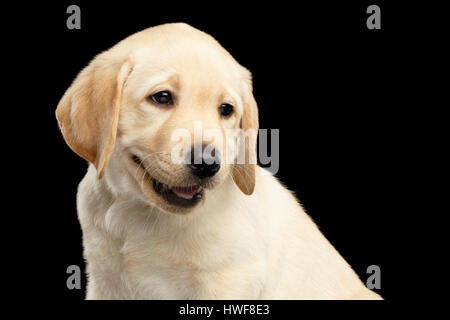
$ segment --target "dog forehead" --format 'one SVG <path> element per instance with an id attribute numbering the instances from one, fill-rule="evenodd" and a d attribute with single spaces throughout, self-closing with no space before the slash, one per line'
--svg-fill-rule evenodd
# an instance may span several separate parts
<path id="1" fill-rule="evenodd" d="M 135 68 L 136 72 L 143 73 L 150 75 L 156 75 L 160 73 L 171 73 L 180 75 L 187 79 L 191 78 L 193 79 L 209 81 L 213 79 L 220 80 L 237 80 L 239 74 L 235 65 L 230 61 L 225 60 L 221 56 L 198 47 L 196 51 L 187 48 L 183 48 L 173 51 L 166 48 L 160 48 L 149 50 L 140 50 L 136 52 L 135 59 Z"/>
<path id="2" fill-rule="evenodd" d="M 185 39 L 176 43 L 165 46 L 157 46 L 153 45 L 149 47 L 144 47 L 136 50 L 134 54 L 135 68 L 141 71 L 172 70 L 180 74 L 189 75 L 196 77 L 204 77 L 208 78 L 211 76 L 229 78 L 234 78 L 239 75 L 237 63 L 224 54 L 219 50 L 207 44 L 193 44 Z"/>
<path id="3" fill-rule="evenodd" d="M 139 90 L 134 93 L 140 96 L 147 94 L 150 89 L 161 84 L 168 84 L 176 90 L 180 89 L 194 93 L 197 91 L 208 92 L 212 94 L 224 94 L 227 92 L 240 92 L 241 78 L 237 67 L 231 62 L 226 60 L 212 52 L 208 52 L 205 50 L 189 50 L 191 49 L 171 51 L 160 48 L 153 48 L 149 50 L 144 49 L 139 51 L 135 61 L 134 69 L 128 81 L 131 87 Z"/>

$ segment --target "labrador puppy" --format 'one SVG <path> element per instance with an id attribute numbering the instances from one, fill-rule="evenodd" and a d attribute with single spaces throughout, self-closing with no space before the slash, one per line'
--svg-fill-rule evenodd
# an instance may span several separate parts
<path id="1" fill-rule="evenodd" d="M 325 238 L 294 196 L 275 177 L 256 165 L 256 131 L 258 127 L 258 109 L 252 93 L 251 74 L 210 36 L 186 24 L 176 23 L 153 27 L 132 35 L 96 57 L 77 77 L 59 102 L 56 115 L 64 139 L 73 151 L 90 163 L 87 173 L 78 188 L 77 201 L 78 214 L 83 233 L 83 242 L 88 276 L 87 299 L 380 299 L 379 295 L 366 288 L 353 270 Z M 242 141 L 229 135 L 234 129 L 249 132 Z M 244 162 L 228 161 L 226 154 L 236 155 L 244 152 Z M 195 151 L 205 146 L 212 146 L 212 152 Z M 203 132 L 217 132 L 215 136 L 197 133 L 199 126 Z M 191 161 L 173 161 L 177 158 Z"/>

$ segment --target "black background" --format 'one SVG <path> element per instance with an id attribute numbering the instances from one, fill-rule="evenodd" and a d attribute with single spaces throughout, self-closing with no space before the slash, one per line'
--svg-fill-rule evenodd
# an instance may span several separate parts
<path id="1" fill-rule="evenodd" d="M 88 165 L 67 147 L 58 129 L 54 113 L 58 102 L 77 74 L 95 55 L 133 33 L 151 26 L 169 22 L 185 22 L 212 35 L 243 65 L 253 73 L 254 93 L 260 112 L 260 127 L 280 129 L 280 168 L 277 176 L 298 198 L 326 236 L 365 282 L 366 268 L 373 264 L 381 267 L 381 290 L 377 291 L 387 300 L 397 300 L 401 295 L 402 271 L 402 253 L 408 248 L 408 239 L 403 236 L 401 224 L 406 214 L 400 184 L 409 168 L 402 156 L 408 144 L 409 133 L 406 127 L 411 111 L 403 100 L 409 77 L 415 72 L 411 67 L 417 57 L 410 54 L 420 46 L 410 39 L 420 37 L 421 30 L 405 22 L 408 16 L 407 7 L 378 1 L 366 2 L 333 1 L 291 4 L 280 2 L 250 4 L 243 2 L 139 2 L 127 1 L 120 4 L 80 1 L 62 1 L 52 4 L 37 4 L 8 11 L 28 22 L 19 37 L 14 38 L 32 71 L 27 73 L 28 92 L 22 95 L 24 122 L 30 123 L 27 134 L 20 138 L 34 157 L 32 164 L 36 177 L 32 179 L 31 192 L 19 200 L 24 210 L 29 206 L 34 208 L 34 214 L 26 216 L 30 238 L 23 246 L 20 254 L 27 253 L 26 262 L 20 266 L 33 273 L 34 299 L 74 301 L 84 299 L 85 278 L 82 284 L 84 290 L 67 290 L 66 285 L 66 267 L 75 264 L 83 267 L 81 233 L 76 214 L 75 191 Z M 367 30 L 366 25 L 366 7 L 377 3 L 381 8 L 382 30 Z M 81 9 L 81 30 L 68 30 L 66 26 L 66 7 L 77 3 Z"/>

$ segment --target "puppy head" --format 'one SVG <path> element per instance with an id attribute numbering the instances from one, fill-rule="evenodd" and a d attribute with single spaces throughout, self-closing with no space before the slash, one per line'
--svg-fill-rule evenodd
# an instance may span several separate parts
<path id="1" fill-rule="evenodd" d="M 73 151 L 96 166 L 100 180 L 104 175 L 112 189 L 118 193 L 132 193 L 168 213 L 186 213 L 202 203 L 208 195 L 209 190 L 219 185 L 226 179 L 232 178 L 240 189 L 248 195 L 253 192 L 255 181 L 256 145 L 256 133 L 258 126 L 257 106 L 252 94 L 251 74 L 236 62 L 212 37 L 185 24 L 169 24 L 150 28 L 129 37 L 95 58 L 77 77 L 58 105 L 56 115 L 64 138 Z M 237 140 L 236 129 L 242 129 L 246 138 Z M 236 158 L 243 159 L 236 164 Z"/>

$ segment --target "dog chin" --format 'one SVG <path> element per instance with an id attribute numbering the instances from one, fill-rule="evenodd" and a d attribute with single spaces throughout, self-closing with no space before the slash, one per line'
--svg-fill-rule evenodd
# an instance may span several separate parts
<path id="1" fill-rule="evenodd" d="M 204 201 L 205 195 L 205 187 L 208 188 L 212 186 L 212 183 L 209 183 L 205 186 L 199 185 L 175 186 L 163 183 L 151 176 L 147 170 L 145 170 L 139 157 L 132 155 L 132 161 L 134 164 L 134 169 L 139 173 L 135 176 L 143 177 L 137 181 L 140 187 L 150 204 L 167 213 L 174 214 L 185 214 L 190 212 Z"/>

